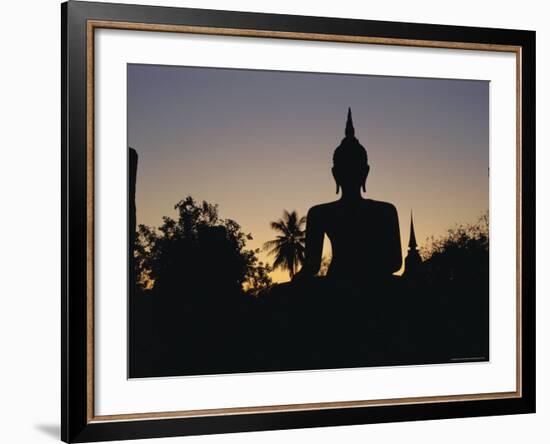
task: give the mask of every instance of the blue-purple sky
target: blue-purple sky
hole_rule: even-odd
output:
[[[347,108],[352,108],[356,136],[367,149],[371,168],[365,196],[393,203],[398,208],[404,256],[408,239],[410,210],[414,212],[416,234],[420,247],[429,236],[440,236],[456,223],[475,222],[489,207],[489,81],[431,79],[184,67],[128,64],[128,145],[136,149],[139,156],[137,183],[137,222],[158,227],[164,215],[174,216],[173,205],[187,195],[219,205],[220,217],[234,219],[255,238],[248,246],[256,249],[275,235],[268,223],[281,217],[283,209],[296,210],[303,216],[312,205],[337,199],[331,174],[332,153],[343,137]],[[288,279],[286,273],[273,273],[276,281]],[[262,260],[272,261],[262,253]]]

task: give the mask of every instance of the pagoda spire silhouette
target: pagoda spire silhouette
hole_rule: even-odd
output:
[[[411,209],[410,224],[410,230],[408,247],[408,251],[407,255],[405,259],[405,269],[403,275],[406,277],[413,277],[417,275],[420,269],[422,262],[418,249],[414,227],[413,214]]]
[[[417,251],[417,243],[414,228],[413,215],[411,209],[410,226],[410,234],[408,247],[409,251]]]

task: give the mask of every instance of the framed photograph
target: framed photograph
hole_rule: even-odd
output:
[[[62,440],[75,442],[525,413],[535,412],[535,32],[525,31],[68,1],[62,5],[62,144],[63,250],[62,279]]]

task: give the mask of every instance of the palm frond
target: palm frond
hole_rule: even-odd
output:
[[[286,234],[288,233],[288,229],[286,225],[284,220],[280,219],[281,220],[271,222],[270,225],[270,226],[273,230],[278,231],[284,234]]]
[[[290,212],[284,209],[282,219],[270,222],[270,226],[275,232],[282,233],[273,240],[268,241],[263,244],[263,249],[267,251],[269,255],[276,256],[273,264],[273,268],[278,268],[289,271],[291,278],[300,266],[305,261],[305,232],[303,228],[306,222],[306,216],[299,217],[296,211]]]

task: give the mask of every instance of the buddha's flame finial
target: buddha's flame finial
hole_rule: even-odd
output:
[[[352,118],[351,108],[349,106],[348,111],[347,120],[346,124],[345,135],[347,137],[354,137],[354,130]]]

